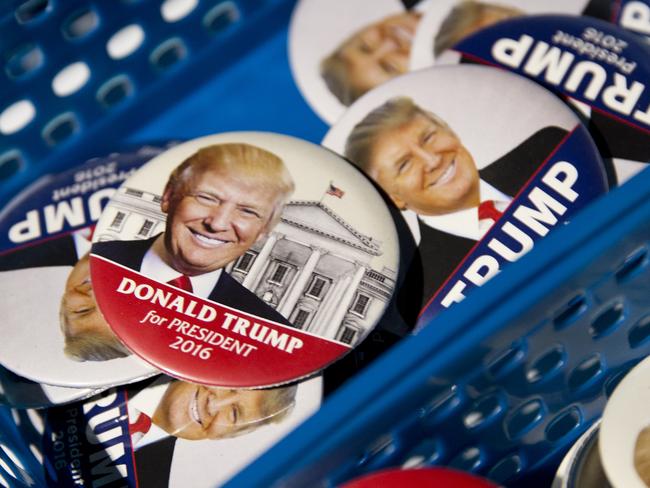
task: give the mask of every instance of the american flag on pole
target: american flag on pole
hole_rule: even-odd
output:
[[[345,192],[341,189],[337,187],[331,182],[330,181],[326,194],[334,196],[340,199],[344,196]]]

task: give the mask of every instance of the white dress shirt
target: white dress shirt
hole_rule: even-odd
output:
[[[153,246],[146,252],[141,265],[140,272],[150,278],[162,283],[166,283],[174,279],[178,278],[181,274],[173,268],[165,263],[159,255],[154,251]],[[214,288],[222,272],[222,268],[214,271],[200,275],[189,277],[192,285],[193,293],[199,297],[207,299]]]
[[[129,399],[127,405],[127,410],[129,417],[129,422],[133,424],[141,413],[152,418],[169,384],[169,378],[161,377],[162,378],[139,392]],[[133,440],[135,441],[134,450],[135,450],[169,436],[169,434],[161,428],[152,423],[150,429],[144,435],[134,436]]]
[[[403,215],[412,233],[417,244],[419,245],[421,238],[418,220],[430,227],[447,233],[477,241],[481,239],[494,222],[490,221],[486,223],[479,220],[478,213],[478,207],[473,207],[442,215],[420,215],[413,211],[409,210],[404,211]],[[510,205],[512,198],[506,195],[483,180],[480,180],[479,185],[480,201],[493,200],[497,209],[502,212]]]

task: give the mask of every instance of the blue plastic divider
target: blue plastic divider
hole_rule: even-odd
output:
[[[650,275],[648,249],[650,234],[650,171],[645,171],[626,185],[597,202],[566,227],[555,232],[532,251],[462,303],[439,315],[419,334],[405,340],[330,398],[319,412],[226,486],[330,486],[366,472],[390,466],[447,464],[491,477],[508,486],[548,486],[561,456],[601,413],[609,393],[627,370],[650,352]]]
[[[627,369],[650,351],[648,244],[650,236],[650,175],[647,171],[619,190],[612,192],[465,301],[434,320],[422,333],[406,340],[331,397],[320,412],[229,484],[233,486],[293,486],[332,485],[356,475],[384,466],[448,464],[521,486],[545,485],[563,452],[599,416],[609,392]],[[13,0],[0,4],[0,114],[18,100],[31,100],[37,113],[29,124],[13,134],[0,134],[0,205],[39,175],[69,167],[129,143],[184,138],[231,130],[271,130],[319,142],[327,128],[304,103],[291,78],[286,53],[287,24],[294,0],[202,0],[188,16],[172,24],[162,20],[159,2],[131,0],[113,1]],[[39,433],[26,430],[27,418],[0,407],[0,473],[11,486],[42,486],[41,466],[29,447]],[[92,69],[88,82],[73,95],[58,97],[52,92],[51,81],[66,64],[83,60]],[[132,55],[120,60],[109,59],[105,44],[116,31],[135,22],[146,32],[143,43]],[[71,20],[91,10],[99,20],[95,29],[79,39],[68,40],[63,33]],[[61,115],[71,113],[77,125],[63,124],[53,138],[42,133]],[[128,80],[122,97],[119,89],[105,102],[107,80]],[[151,62],[162,46],[172,47],[163,61]],[[19,55],[40,48],[43,59],[24,58]],[[17,68],[26,72],[19,77],[9,75]]]
[[[174,23],[164,22],[160,12],[161,2],[130,1],[94,2],[51,0],[32,0],[13,4],[46,4],[45,9],[31,21],[21,24],[7,6],[0,17],[0,53],[4,62],[0,75],[0,113],[18,101],[29,100],[36,112],[30,123],[16,133],[0,134],[0,204],[40,174],[66,168],[92,157],[114,151],[126,140],[139,141],[191,137],[228,130],[273,130],[319,142],[327,128],[306,105],[294,85],[286,57],[286,28],[294,2],[290,0],[203,0],[185,17]],[[90,78],[77,92],[65,97],[55,96],[50,83],[59,71],[74,62],[84,62],[90,68]],[[110,38],[125,26],[140,25],[145,35],[141,45],[127,58],[115,60],[109,57],[106,46]],[[85,12],[93,12],[98,18],[97,27],[78,39],[68,40],[61,31],[70,19]],[[42,63],[23,61],[35,67],[18,77],[10,76],[12,60],[21,53],[41,51]],[[112,105],[108,106],[98,99],[107,82],[126,80],[125,94],[120,98],[120,90],[110,98]],[[177,44],[164,67],[151,61],[154,54],[170,40]],[[61,123],[55,145],[43,132],[65,114],[73,116],[73,124]],[[213,20],[215,8],[227,11],[222,20]],[[214,25],[208,28],[206,21],[211,18]]]

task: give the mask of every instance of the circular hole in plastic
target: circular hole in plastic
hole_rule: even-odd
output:
[[[79,124],[73,113],[66,113],[58,116],[48,123],[43,130],[42,135],[43,138],[47,144],[53,146],[57,145],[70,137],[74,134],[79,131]]]
[[[626,375],[628,372],[628,367],[623,370],[615,373],[608,378],[605,384],[604,390],[607,397],[610,397],[620,382]]]
[[[482,464],[482,455],[480,449],[474,446],[475,447],[468,447],[450,461],[449,466],[464,471],[473,471],[478,469]]]
[[[625,314],[625,304],[619,301],[611,305],[594,319],[589,329],[590,333],[594,339],[598,339],[606,335],[614,330],[619,325],[623,322]]]
[[[517,343],[508,348],[504,351],[500,352],[495,358],[487,363],[486,368],[489,374],[493,378],[497,378],[507,373],[519,364],[525,358],[526,352],[524,344],[520,343]]]
[[[525,403],[512,412],[506,420],[505,423],[506,432],[511,439],[515,439],[529,432],[541,422],[545,414],[545,406],[540,400],[535,399]]]
[[[167,22],[170,23],[176,22],[184,18],[194,10],[198,4],[198,0],[165,0],[160,9],[162,18]]]
[[[0,447],[2,450],[9,458],[19,469],[24,470],[25,468],[22,462],[16,454],[9,447],[4,444],[0,443]]]
[[[187,50],[183,42],[178,38],[172,38],[174,39],[169,39],[161,44],[151,53],[150,60],[151,64],[160,70],[164,70],[172,66],[182,59],[187,55]]]
[[[112,36],[107,43],[106,48],[109,55],[112,59],[119,60],[127,57],[138,49],[144,41],[145,35],[144,31],[140,25],[132,24],[121,29]]]
[[[556,416],[549,424],[546,429],[546,437],[548,441],[555,443],[568,435],[580,425],[581,421],[581,415],[579,411],[576,407],[572,407],[572,408]]]
[[[0,459],[0,473],[4,472],[4,474],[6,474],[14,478],[18,478],[17,477],[14,470],[15,466],[10,467],[8,463],[1,456]],[[13,486],[8,484],[4,486]]]
[[[0,181],[7,180],[15,174],[20,170],[23,164],[23,160],[20,154],[17,150],[12,150],[0,155]]]
[[[509,481],[522,472],[523,464],[520,457],[516,455],[513,455],[505,458],[498,462],[488,473],[487,477],[494,481],[504,485]]]
[[[213,7],[210,11],[206,13],[203,19],[203,24],[208,31],[214,33],[221,32],[234,23],[238,21],[240,17],[240,13],[236,5],[230,1],[225,1]]]
[[[100,103],[106,107],[112,107],[118,104],[125,99],[132,95],[134,90],[133,85],[129,78],[125,75],[119,75],[104,83],[97,91],[97,98]]]
[[[426,465],[436,464],[442,456],[442,452],[441,445],[438,439],[426,439],[421,442],[413,449],[407,453],[402,464],[402,468],[411,468]]]
[[[14,103],[5,109],[0,114],[0,132],[4,135],[9,135],[18,132],[30,123],[35,116],[36,110],[32,102],[24,99]]]
[[[43,64],[44,56],[42,50],[35,44],[31,43],[22,46],[16,49],[13,54],[10,55],[8,60],[5,65],[5,71],[10,78],[16,79],[24,76],[38,69]]]
[[[404,469],[415,468],[420,467],[424,465],[426,461],[426,457],[421,455],[417,455],[407,458],[402,464],[402,468]]]
[[[365,465],[372,459],[382,454],[390,454],[394,449],[393,440],[392,436],[388,435],[384,435],[375,440],[367,450],[361,455],[357,464],[359,466]]]
[[[52,79],[52,89],[55,94],[60,97],[63,97],[71,95],[83,87],[87,82],[90,77],[90,70],[87,64],[82,62],[76,62],[65,67]]]
[[[16,18],[19,23],[24,24],[34,20],[45,14],[49,9],[49,0],[29,0],[22,3],[15,11]]]
[[[643,317],[629,329],[628,334],[628,340],[630,347],[635,348],[639,347],[647,343],[650,338],[650,314]]]
[[[503,406],[498,395],[491,395],[480,399],[475,402],[470,411],[463,416],[463,423],[466,429],[474,429],[479,427],[500,414],[503,410]]]
[[[575,368],[571,372],[569,376],[568,383],[570,389],[575,391],[592,384],[604,374],[605,367],[601,359],[600,355],[596,354],[591,356],[582,362]]]
[[[27,412],[28,417],[33,427],[38,434],[42,435],[45,429],[45,425],[42,416],[33,409],[28,409]]]
[[[71,40],[78,39],[85,36],[95,30],[99,24],[99,17],[96,12],[87,8],[71,14],[64,22],[61,28],[63,34],[66,39]]]
[[[641,248],[629,254],[620,266],[615,273],[616,278],[619,283],[625,282],[639,274],[648,265],[648,250],[645,248]]]
[[[587,310],[587,301],[584,294],[578,294],[569,300],[565,306],[558,311],[553,320],[554,324],[557,329],[561,329],[566,327],[572,323]]]
[[[33,443],[30,443],[29,446],[30,451],[39,463],[39,464],[43,464],[44,459],[43,456],[42,452],[40,450],[39,446]]]
[[[542,355],[536,360],[532,364],[526,371],[526,379],[531,383],[538,382],[551,376],[562,368],[565,363],[565,352],[562,346],[557,345],[553,348]]]
[[[423,416],[425,417],[425,421],[435,422],[438,417],[444,416],[457,409],[461,404],[461,398],[455,385],[447,387],[437,394],[434,397],[423,410]]]

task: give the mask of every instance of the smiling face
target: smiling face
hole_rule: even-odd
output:
[[[328,63],[338,64],[340,73],[336,76],[340,77],[339,84],[346,84],[350,95],[345,97],[347,105],[367,91],[392,78],[407,71],[412,40],[420,18],[419,14],[412,12],[407,12],[391,16],[368,26],[357,32],[345,41],[330,58],[337,61],[325,61],[323,65],[323,76],[328,79]]]
[[[369,173],[386,191],[399,208],[412,210],[423,215],[440,215],[475,206],[479,204],[479,177],[473,158],[450,128],[441,126],[425,115],[418,113],[408,121],[396,127],[388,128],[380,132],[371,149]]]
[[[98,310],[94,299],[92,286],[90,281],[89,262],[89,256],[85,255],[76,264],[68,277],[62,303],[62,307],[61,311],[66,322],[66,329],[68,334],[73,336],[89,332],[110,332]]]
[[[524,15],[524,11],[512,6],[500,5],[474,1],[475,0],[463,0],[451,10],[441,24],[440,29],[435,38],[435,56],[437,57],[446,50],[452,48],[461,41],[472,34],[497,23],[505,20],[519,16]]]
[[[264,405],[270,390],[233,390],[212,388],[183,381],[173,381],[167,389],[152,418],[153,423],[172,435],[190,440],[213,439],[230,437],[257,424],[280,412],[265,413]]]
[[[231,168],[212,166],[195,172],[184,181],[177,184],[176,188],[168,187],[163,196],[161,208],[167,215],[163,259],[176,270],[189,276],[203,274],[223,267],[243,254],[268,228],[278,197],[277,189],[259,184],[259,179],[248,177]]]
[[[502,21],[521,15],[519,10],[507,8],[501,8],[494,6],[486,6],[476,17],[472,23],[465,26],[459,30],[458,37],[459,41],[478,31]]]
[[[78,361],[95,360],[105,360],[128,356],[130,353],[113,333],[101,314],[95,301],[92,285],[90,280],[89,255],[85,254],[74,266],[68,277],[61,302],[60,315],[60,324],[65,340],[64,352],[70,358]]]

